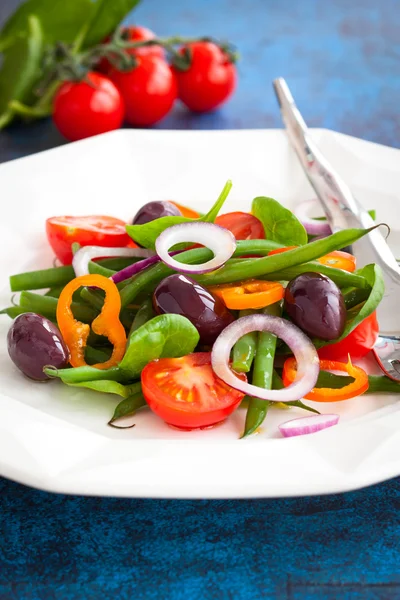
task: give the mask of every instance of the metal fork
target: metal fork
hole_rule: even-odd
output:
[[[364,209],[353,195],[349,187],[335,171],[323,155],[311,137],[305,122],[284,79],[278,77],[273,84],[288,137],[313,188],[322,205],[324,212],[333,232],[351,227],[369,228],[375,224],[368,212]],[[400,319],[398,327],[394,327],[394,316],[400,312],[400,269],[380,230],[376,229],[355,244],[355,253],[360,263],[376,262],[381,266],[385,280],[385,293],[378,310],[378,318],[380,325],[380,334],[373,351],[380,368],[392,379],[400,382]]]

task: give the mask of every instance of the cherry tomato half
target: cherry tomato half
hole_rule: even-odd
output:
[[[373,347],[379,335],[379,326],[375,312],[374,312],[363,321],[344,339],[340,342],[328,345],[318,350],[318,353],[321,359],[332,360],[346,360],[350,353],[351,359],[356,359],[361,358],[367,354]]]
[[[54,99],[53,116],[54,123],[62,135],[71,142],[116,129],[121,126],[124,118],[124,103],[119,91],[112,81],[103,75],[93,72],[88,72],[85,81],[76,82],[72,81],[67,81],[61,85]]]
[[[212,42],[202,41],[196,41],[185,46],[180,50],[181,54],[188,52],[190,57],[190,67],[186,70],[179,70],[176,66],[174,69],[177,76],[179,91],[179,99],[191,110],[197,112],[205,112],[215,109],[227,100],[234,91],[237,77],[236,68],[228,56],[219,46]]]
[[[57,257],[64,265],[71,264],[72,260],[72,254],[71,247],[72,243],[77,242],[82,246],[94,245],[108,247],[124,247],[131,244],[132,241],[126,232],[124,221],[108,216],[80,216],[79,217],[67,216],[53,217],[46,220],[46,232],[49,243]]]
[[[137,42],[155,39],[156,35],[153,31],[145,27],[136,25],[136,26],[123,27],[122,34],[125,40],[131,42]],[[157,56],[164,59],[165,54],[163,49],[161,46],[153,45],[136,48],[132,48],[127,50],[128,53],[135,56],[143,56],[150,55]],[[105,57],[96,65],[96,69],[106,74],[112,66],[110,62]],[[109,36],[104,42],[106,43],[110,41]]]
[[[254,216],[248,213],[242,212],[233,212],[218,216],[215,221],[216,224],[227,229],[232,232],[236,239],[238,240],[265,239],[265,232],[262,223]]]
[[[131,71],[120,71],[114,68],[110,69],[108,75],[120,91],[125,104],[125,119],[131,126],[146,127],[154,124],[166,116],[171,109],[177,97],[177,85],[175,75],[166,61],[159,57],[153,55],[137,56],[137,64]]]
[[[242,392],[233,389],[220,380],[214,373],[211,366],[211,353],[204,352],[191,354],[180,358],[166,358],[150,362],[143,370],[141,375],[142,389],[145,398],[151,410],[169,424],[184,429],[192,429],[214,425],[224,420],[237,408],[244,396]],[[241,374],[241,378],[245,379],[245,375]]]

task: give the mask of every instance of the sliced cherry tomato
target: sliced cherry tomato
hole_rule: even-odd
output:
[[[316,260],[320,263],[327,266],[344,270],[350,272],[354,272],[356,269],[356,258],[352,255],[346,252],[340,251],[334,251]],[[271,250],[267,255],[272,255],[282,253],[296,248],[296,246],[290,246]]]
[[[320,361],[320,369],[327,371],[344,371],[351,377],[353,377],[355,381],[350,384],[339,389],[329,388],[314,388],[305,398],[311,400],[321,402],[334,402],[349,399],[363,394],[369,387],[368,375],[364,370],[357,366],[353,366],[349,357],[348,363],[344,363],[330,360],[324,360]],[[295,379],[297,371],[296,359],[290,358],[285,361],[282,377],[284,385],[288,387]]]
[[[146,127],[154,124],[166,116],[172,107],[177,97],[177,85],[175,75],[166,61],[158,56],[151,55],[137,56],[137,64],[131,71],[120,71],[114,68],[109,70],[108,75],[119,89],[125,104],[125,118],[130,125]]]
[[[226,419],[238,406],[245,394],[228,386],[214,374],[211,365],[211,353],[204,352],[191,354],[180,358],[166,358],[150,362],[143,370],[141,375],[142,389],[145,398],[151,410],[169,424],[182,429],[192,429],[206,427],[216,424]],[[240,373],[239,378],[246,380],[245,376]]]
[[[124,103],[119,91],[113,82],[103,75],[93,72],[89,72],[84,81],[77,82],[73,81],[67,81],[61,85],[54,99],[53,118],[55,124],[62,135],[71,142],[120,128],[124,118]]]
[[[137,26],[130,26],[122,28],[122,35],[125,41],[132,42],[137,42],[155,39],[157,36],[153,31],[145,27],[135,25]],[[127,49],[126,52],[131,55],[142,56],[151,55],[164,58],[165,52],[161,46],[153,45],[145,46],[138,48]],[[107,73],[112,66],[110,62],[106,58],[102,58],[95,68],[103,73]],[[104,43],[109,42],[111,38],[109,37],[104,40]]]
[[[376,342],[379,334],[379,326],[375,310],[370,316],[365,319],[344,339],[337,343],[328,345],[318,350],[318,353],[321,359],[334,360],[341,360],[345,358],[349,355],[354,359],[362,358],[372,349]]]
[[[200,217],[200,213],[189,207],[185,206],[173,201],[168,201],[172,204],[176,206],[184,217],[196,219]]]
[[[213,42],[203,41],[197,41],[184,46],[180,51],[181,55],[189,54],[190,64],[186,70],[180,70],[176,66],[174,69],[177,75],[180,100],[191,110],[197,112],[205,112],[215,109],[227,100],[235,89],[237,77],[236,68],[228,54]]]
[[[284,288],[280,283],[260,280],[251,280],[238,284],[229,284],[212,287],[208,289],[213,295],[218,297],[225,303],[226,307],[233,310],[252,309],[259,309],[270,305],[281,300],[284,296]]]
[[[254,216],[248,213],[238,211],[221,215],[216,218],[215,223],[231,231],[237,240],[265,239],[265,232],[262,223]]]
[[[132,241],[126,232],[125,227],[125,222],[114,217],[93,215],[94,216],[65,216],[53,217],[46,220],[46,232],[48,240],[53,250],[57,257],[64,265],[71,264],[73,255],[71,249],[72,243],[77,242],[82,246],[94,245],[105,247],[119,247],[132,246]]]

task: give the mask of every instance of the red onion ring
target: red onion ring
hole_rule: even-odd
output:
[[[302,202],[295,208],[294,213],[296,217],[300,220],[309,235],[322,236],[326,236],[331,235],[332,231],[330,226],[327,221],[322,221],[309,217],[309,212],[314,208],[319,205],[319,201],[315,199]]]
[[[221,267],[233,254],[236,249],[236,240],[233,234],[228,230],[212,223],[200,222],[192,222],[175,225],[164,230],[158,237],[155,244],[157,254],[164,263],[178,272],[200,274],[209,272]],[[214,253],[214,257],[207,262],[197,265],[187,265],[174,260],[169,253],[169,249],[176,244],[187,242],[200,244],[208,248]]]
[[[315,387],[319,372],[319,360],[316,349],[309,338],[296,326],[283,318],[260,314],[254,314],[239,319],[224,329],[215,342],[212,349],[211,360],[212,368],[217,376],[230,386],[243,392],[248,395],[275,402],[287,402],[301,399]],[[297,363],[297,376],[293,383],[287,387],[280,390],[269,390],[241,381],[229,367],[229,362],[231,350],[236,341],[244,335],[254,331],[262,331],[272,333],[284,341],[289,347],[293,353]]]
[[[279,429],[284,437],[290,437],[314,433],[337,424],[339,420],[339,415],[333,414],[321,414],[293,419],[283,423],[284,424],[279,425]]]
[[[112,275],[110,278],[117,284],[137,274],[148,267],[161,261],[159,256],[155,255],[140,261],[128,266]],[[171,257],[173,255],[179,254],[183,251],[175,251],[170,253]]]
[[[89,262],[95,258],[116,257],[133,257],[131,258],[140,257],[145,258],[154,255],[154,251],[140,248],[114,247],[88,246],[83,246],[75,254],[73,258],[72,264],[76,277],[89,274]]]

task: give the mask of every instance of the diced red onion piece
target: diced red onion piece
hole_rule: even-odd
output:
[[[318,236],[329,236],[332,232],[331,227],[327,221],[322,221],[309,217],[310,211],[317,206],[320,206],[318,200],[315,199],[311,200],[302,202],[295,208],[294,213],[297,218],[301,221],[306,230],[309,235]]]
[[[89,274],[88,266],[90,261],[96,258],[121,257],[144,258],[154,255],[154,251],[140,248],[114,247],[88,246],[83,246],[75,254],[73,258],[72,264],[76,277]]]
[[[293,419],[279,425],[279,429],[284,437],[290,437],[314,433],[337,424],[339,420],[339,415],[333,414],[321,414]]]
[[[161,261],[160,257],[157,255],[155,255],[137,262],[124,268],[111,276],[111,278],[116,284],[126,280],[133,276],[137,274],[148,267]],[[172,257],[172,255],[180,254],[183,251],[175,251],[170,253]]]
[[[243,392],[248,395],[271,401],[282,402],[294,401],[302,398],[315,387],[319,372],[319,360],[317,352],[311,341],[297,326],[282,318],[269,315],[255,314],[239,319],[224,329],[215,342],[212,349],[211,360],[212,368],[217,376],[230,386]],[[269,390],[241,381],[230,368],[229,361],[232,347],[242,336],[253,331],[260,331],[272,333],[284,341],[289,347],[293,353],[297,363],[297,376],[293,383],[287,387],[280,390]]]
[[[193,222],[175,225],[164,230],[158,237],[155,245],[157,254],[165,264],[179,272],[188,273],[196,273],[200,274],[209,272],[221,267],[233,254],[236,248],[236,240],[233,234],[228,230],[215,224],[202,222]],[[200,244],[208,248],[214,253],[214,257],[210,260],[204,263],[197,265],[188,265],[180,263],[172,258],[169,249],[174,245],[186,242]]]

